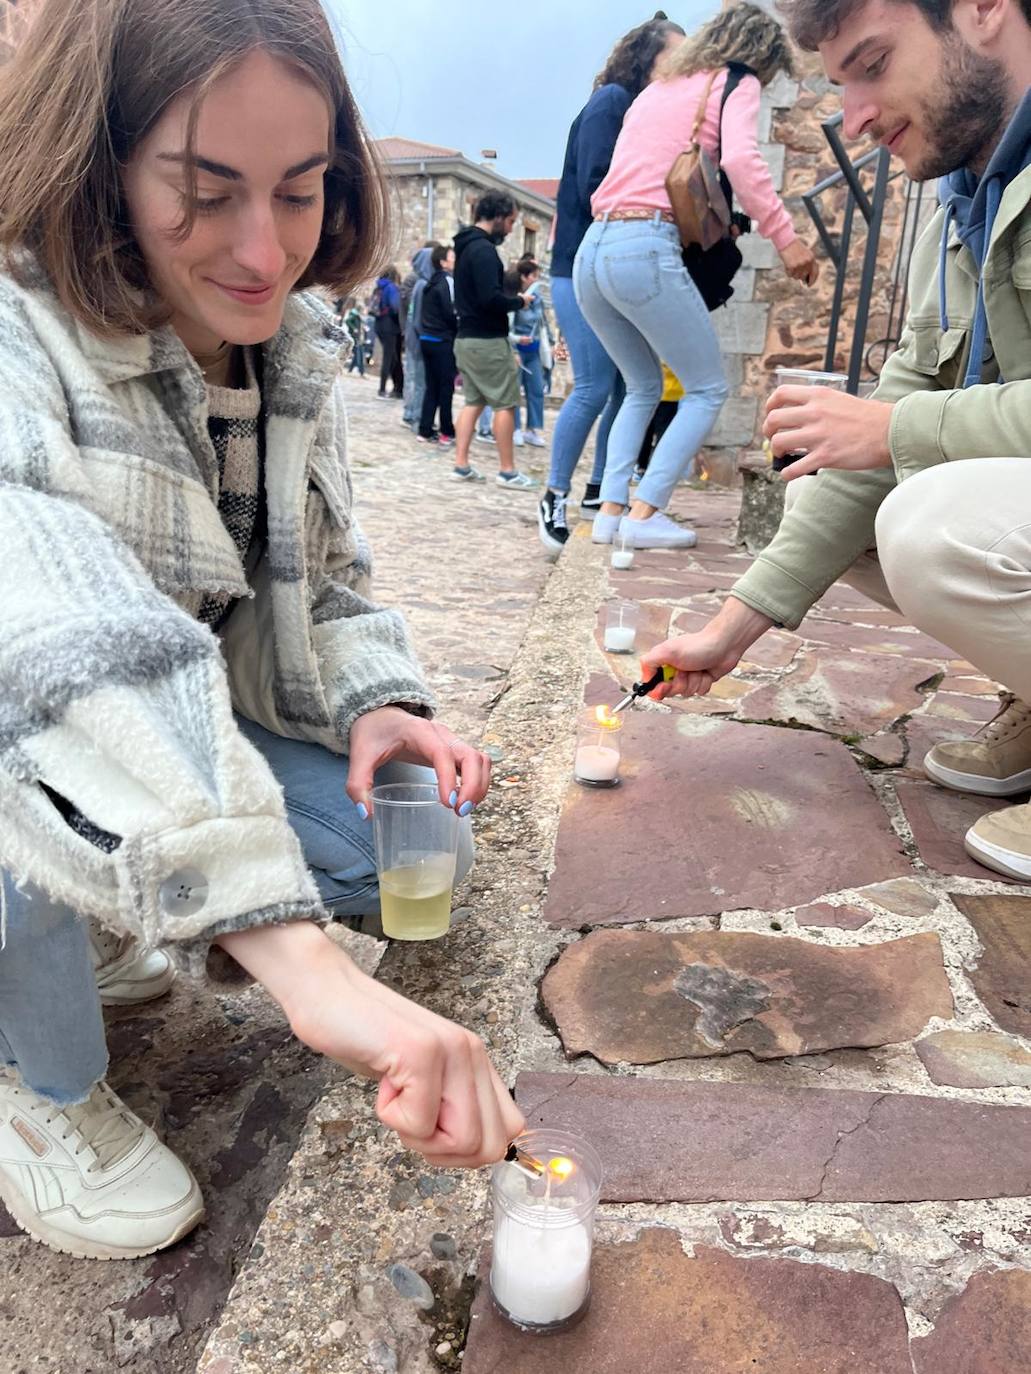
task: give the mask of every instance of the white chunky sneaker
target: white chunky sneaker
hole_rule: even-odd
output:
[[[162,950],[141,951],[132,937],[112,934],[90,918],[88,924],[92,962],[103,1005],[122,1006],[151,1001],[167,992],[175,979],[175,969],[169,956]]]
[[[651,516],[642,520],[635,520],[626,515],[619,527],[632,537],[635,549],[654,549],[691,548],[697,543],[697,536],[695,531],[686,526],[678,524],[661,511],[657,511]]]
[[[199,1186],[190,1171],[103,1082],[96,1085],[85,1103],[61,1109],[5,1074],[0,1074],[0,1195],[14,1219],[29,1235],[57,1250],[81,1258],[110,1259],[142,1257],[169,1246],[192,1230],[205,1215]]]

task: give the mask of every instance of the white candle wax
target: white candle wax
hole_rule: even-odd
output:
[[[604,647],[606,651],[617,653],[629,653],[633,651],[637,632],[633,626],[619,625],[606,627],[604,635]]]
[[[582,745],[576,750],[574,769],[574,775],[582,780],[593,782],[612,781],[618,776],[620,760],[619,750],[600,745]]]
[[[634,554],[632,550],[622,551],[624,550],[614,549],[611,555],[610,564],[613,569],[622,570],[627,570],[633,567],[634,561]]]
[[[515,1322],[544,1325],[562,1321],[577,1313],[588,1293],[591,1251],[590,1233],[582,1221],[559,1226],[536,1226],[507,1215],[499,1215],[496,1226],[491,1273],[491,1287],[496,1301]]]

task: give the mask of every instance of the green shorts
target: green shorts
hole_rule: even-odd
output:
[[[458,368],[462,375],[464,400],[470,405],[488,405],[497,410],[517,407],[520,403],[520,392],[518,364],[507,337],[497,338],[458,338],[455,344],[455,356]]]

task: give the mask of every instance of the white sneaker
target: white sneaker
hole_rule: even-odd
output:
[[[697,542],[697,536],[694,530],[676,523],[661,511],[656,511],[653,515],[643,520],[633,520],[628,516],[624,517],[620,529],[632,538],[635,549],[655,549],[688,548],[693,547]]]
[[[142,1257],[172,1244],[193,1229],[205,1215],[202,1197],[194,1176],[142,1121],[101,1081],[82,1105],[60,1108],[5,1075],[0,1075],[0,1195],[16,1222],[34,1238],[55,1249],[80,1258],[112,1259]]]
[[[620,525],[622,517],[617,515],[609,515],[599,512],[594,516],[591,539],[593,543],[602,544],[611,544]]]
[[[515,430],[513,437],[513,443],[515,447],[521,447],[525,445],[524,433],[520,430]]]
[[[539,432],[531,430],[527,430],[523,432],[523,438],[526,445],[541,448],[546,447],[546,440]]]
[[[140,950],[133,937],[115,935],[90,919],[88,923],[91,957],[102,1004],[120,1006],[150,1001],[165,994],[175,980],[175,969],[169,956],[162,950]]]
[[[539,488],[540,481],[522,472],[516,471],[510,475],[500,472],[496,475],[496,484],[508,490],[535,490]]]

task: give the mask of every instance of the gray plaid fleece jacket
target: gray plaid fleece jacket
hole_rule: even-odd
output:
[[[263,348],[268,540],[250,584],[216,507],[218,470],[207,426],[207,392],[200,372],[172,330],[102,340],[71,320],[42,279],[25,288],[0,277],[0,867],[104,923],[150,942],[209,940],[215,934],[318,912],[318,896],[286,817],[281,791],[263,759],[235,728],[233,708],[274,732],[345,752],[350,726],[361,713],[395,701],[429,711],[433,704],[399,616],[369,600],[370,559],[353,514],[337,356],[345,337],[314,297],[291,296],[280,332]],[[122,842],[109,853],[84,840],[64,822],[53,793]],[[192,617],[212,592],[240,598],[219,639]],[[184,880],[193,900],[174,900]]]

